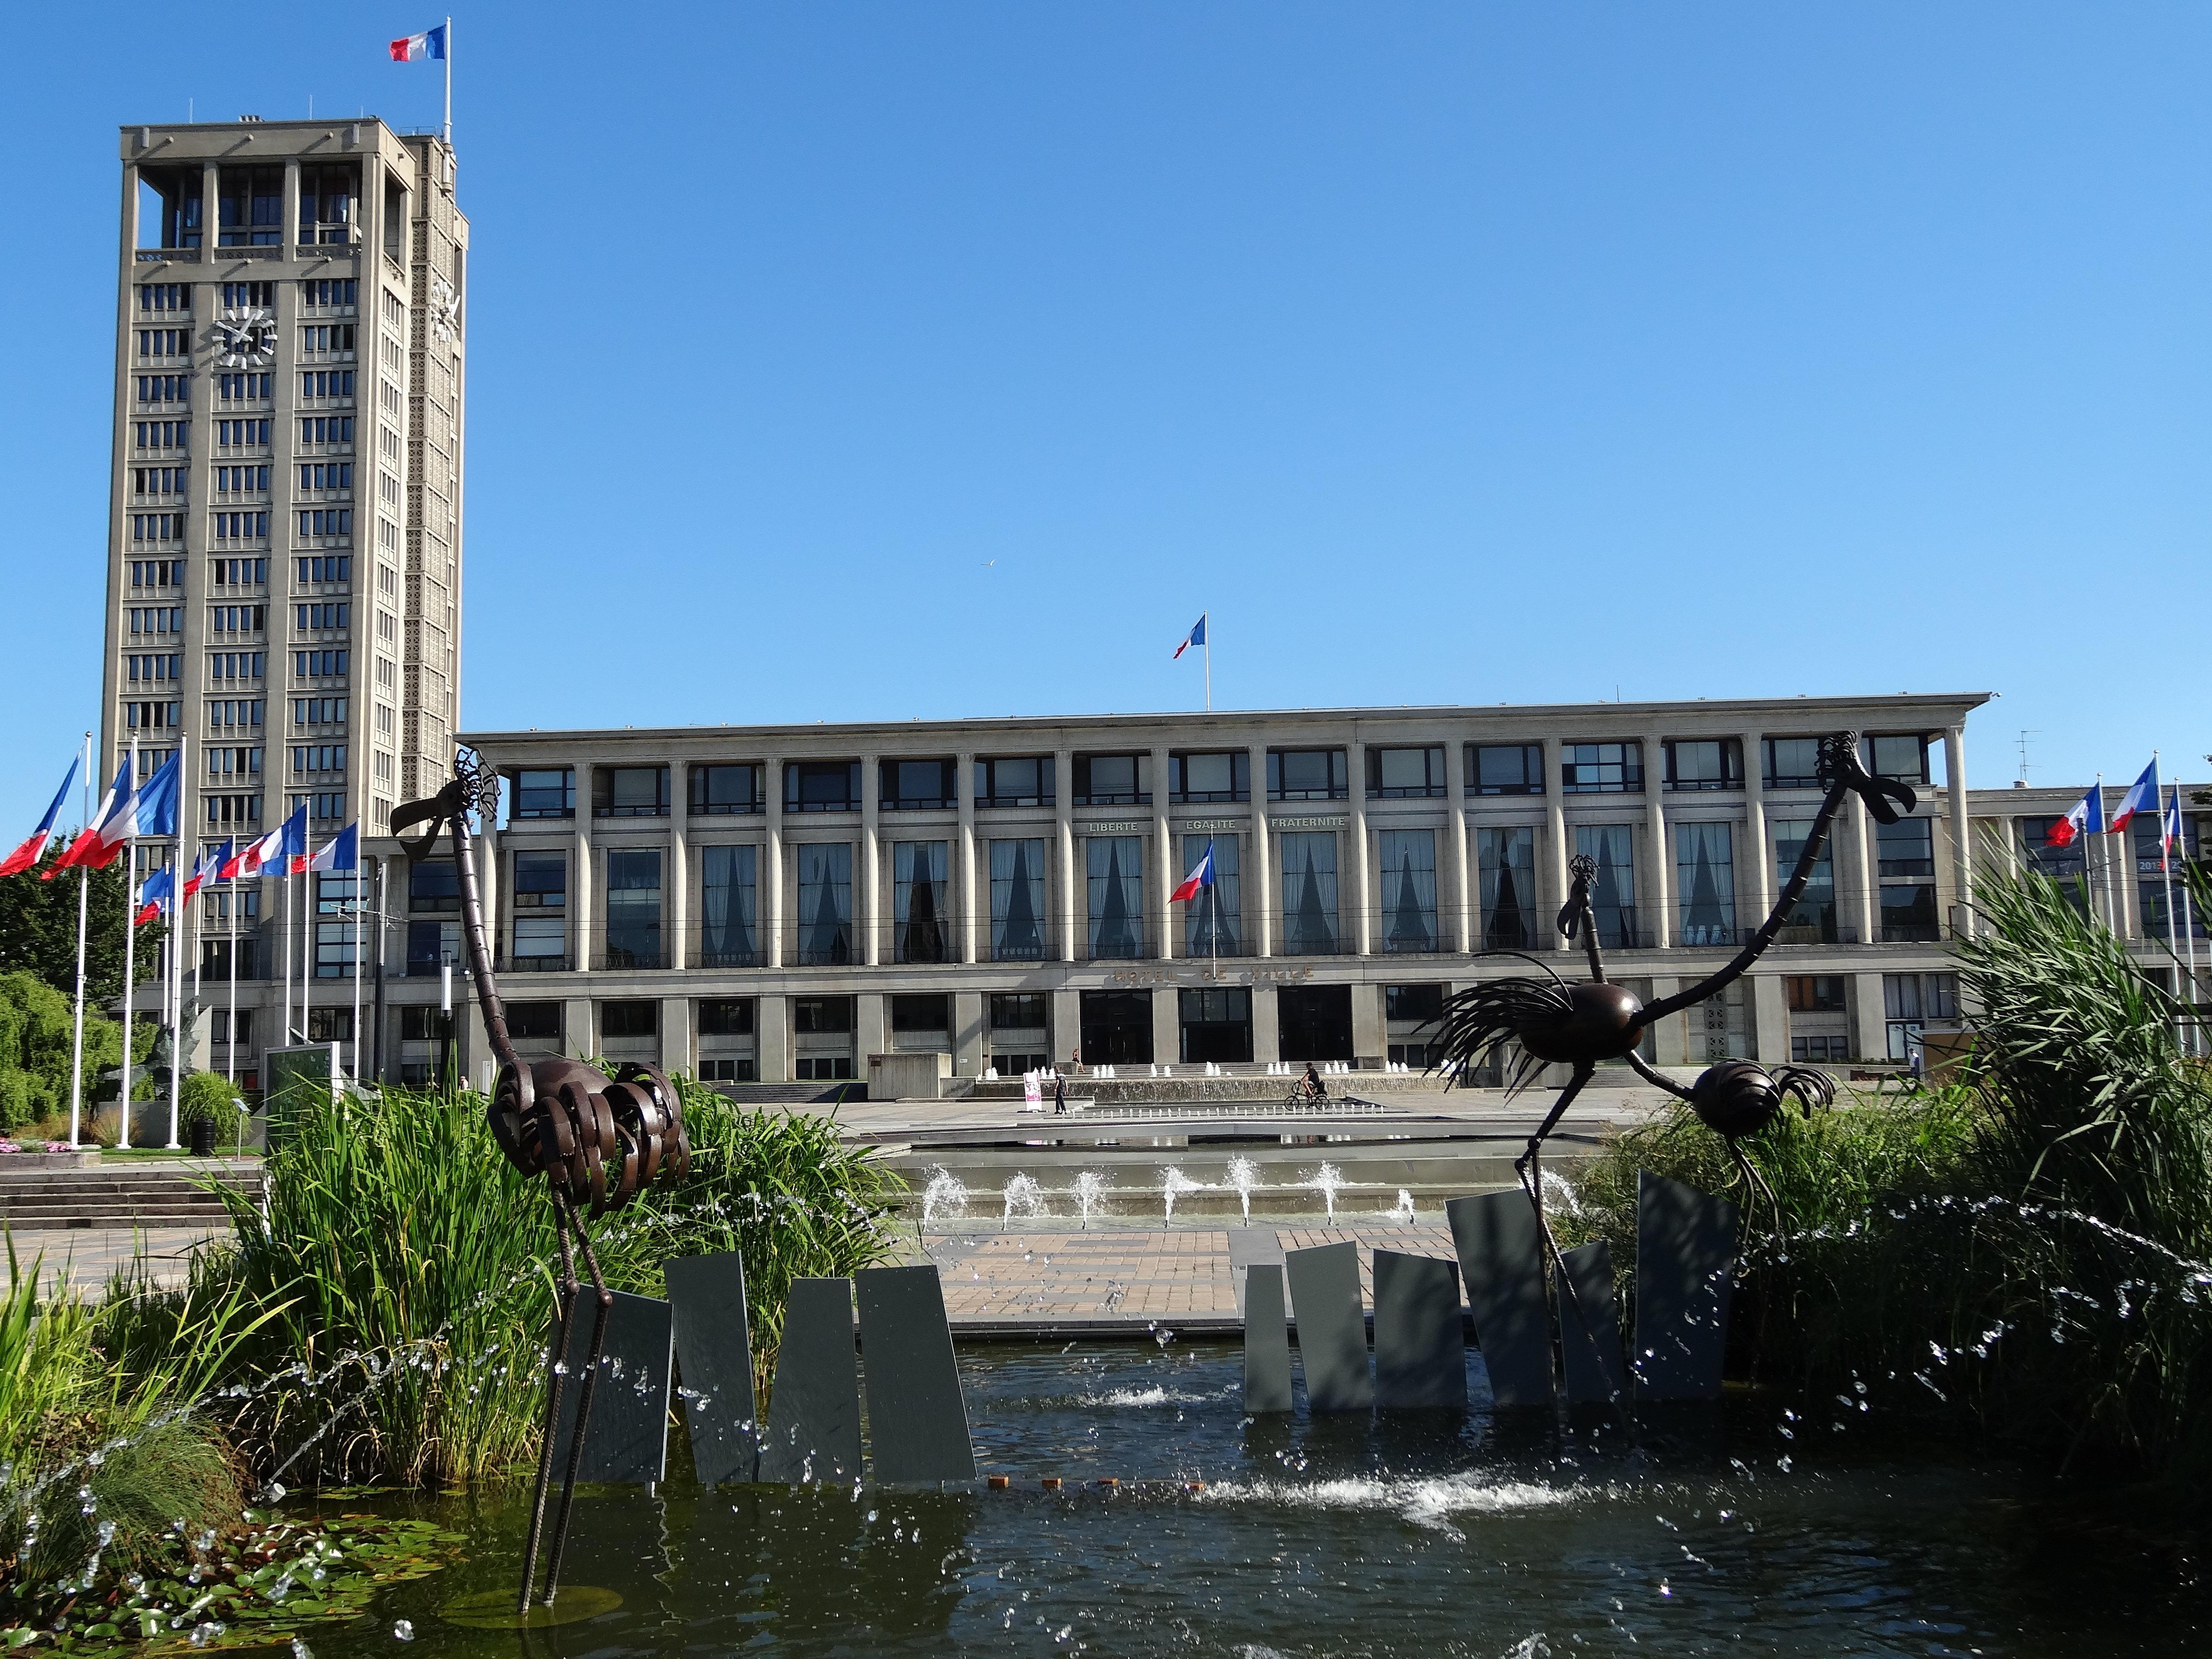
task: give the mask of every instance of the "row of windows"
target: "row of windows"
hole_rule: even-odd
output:
[[[205,822],[211,827],[228,825],[258,825],[261,820],[262,797],[258,794],[210,793],[204,797],[206,812]]]
[[[354,396],[356,371],[350,370],[304,371],[301,374],[301,396],[305,398]]]
[[[271,420],[267,417],[218,419],[218,446],[233,447],[267,446],[270,442]]]
[[[166,681],[181,678],[180,653],[168,653],[158,655],[129,654],[125,659],[127,680],[132,682]]]
[[[303,583],[327,583],[345,581],[350,579],[350,555],[304,556],[297,560],[299,580]]]
[[[262,631],[265,629],[266,605],[260,604],[213,605],[210,611],[211,631],[221,632]]]
[[[127,609],[128,631],[132,635],[174,633],[182,631],[182,606],[161,606],[157,607],[132,607]]]
[[[297,628],[301,630],[337,629],[349,626],[350,605],[346,602],[302,604],[295,605]]]
[[[226,310],[271,309],[276,304],[275,283],[270,281],[226,282],[221,285],[221,305]]]
[[[268,559],[264,557],[225,557],[211,559],[210,562],[210,580],[216,586],[234,586],[266,583]]]
[[[226,652],[210,653],[208,659],[210,680],[260,679],[264,674],[265,652]]]
[[[216,538],[229,540],[265,538],[268,533],[269,511],[263,510],[219,512],[211,515],[212,533]]]
[[[319,490],[351,488],[353,481],[353,464],[349,462],[324,464],[301,465],[300,468],[300,488],[303,490]]]
[[[347,718],[349,698],[340,697],[296,698],[293,700],[295,725],[302,726],[319,724],[343,723]]]
[[[301,678],[342,676],[348,672],[349,653],[344,650],[295,651],[295,677]]]
[[[176,701],[156,702],[134,701],[125,704],[125,726],[130,729],[164,729],[174,727],[180,723],[180,704]]]
[[[189,395],[189,374],[142,374],[136,377],[136,399],[142,404],[186,401]]]
[[[348,323],[305,325],[301,328],[301,349],[306,352],[351,351],[356,349],[356,325]]]
[[[299,533],[304,537],[350,535],[352,529],[353,508],[303,510],[299,512]]]
[[[272,396],[273,377],[269,372],[254,373],[226,373],[217,375],[218,398],[225,401],[245,401],[265,399]]]
[[[320,308],[349,307],[357,305],[357,279],[313,279],[301,282],[301,301],[304,306]]]
[[[216,728],[258,727],[263,724],[264,699],[256,698],[247,699],[210,699],[206,705],[208,725]]]
[[[191,284],[179,283],[143,283],[137,286],[138,307],[142,313],[191,309]]]
[[[137,330],[137,353],[142,358],[189,356],[191,347],[189,328],[155,328]]]
[[[1641,742],[1562,744],[1561,793],[1642,793],[1645,786]],[[1448,793],[1443,745],[1370,748],[1366,753],[1367,793],[1370,799],[1442,797]],[[1170,754],[1170,799],[1188,805],[1250,799],[1249,751]],[[1152,799],[1149,754],[1074,756],[1073,804],[1081,805],[1149,805]],[[1288,801],[1348,798],[1346,750],[1269,751],[1268,797]],[[785,810],[794,812],[858,810],[861,804],[860,761],[794,761],[783,763]],[[1733,738],[1664,741],[1668,790],[1697,792],[1743,787],[1741,744]],[[1471,795],[1541,794],[1545,787],[1542,744],[1466,744]],[[1045,805],[1054,799],[1054,759],[1049,756],[978,759],[974,782],[979,805]],[[885,810],[948,808],[957,805],[956,763],[947,758],[880,762],[878,799]],[[665,767],[596,768],[593,805],[598,816],[653,816],[668,811],[671,793]],[[690,801],[693,812],[761,811],[761,763],[692,765]],[[1817,787],[1818,738],[1763,739],[1766,787]],[[519,789],[530,799],[518,816],[567,816],[574,812],[574,781],[563,768],[519,773]],[[1883,776],[1926,782],[1925,739],[1908,735],[1867,739],[1870,763]]]
[[[188,445],[191,422],[187,420],[173,419],[156,421],[140,421],[133,423],[134,444],[137,448],[183,448]]]
[[[206,771],[211,779],[240,775],[258,775],[262,769],[263,749],[258,746],[217,745],[204,749]]]
[[[143,541],[181,539],[185,534],[185,514],[132,514],[131,520],[131,539]]]
[[[296,745],[292,748],[292,769],[295,774],[344,769],[347,764],[347,745],[343,744]]]
[[[190,468],[181,466],[173,466],[135,468],[131,470],[131,488],[135,494],[183,494],[187,489]]]
[[[301,417],[301,441],[302,444],[324,445],[352,442],[354,436],[355,416],[349,415],[341,416]],[[266,441],[265,431],[262,441]]]
[[[132,586],[183,586],[185,561],[179,559],[129,561],[129,582]]]
[[[216,469],[216,488],[219,493],[235,493],[251,491],[266,492],[270,487],[270,466],[266,463],[256,465],[218,465]]]

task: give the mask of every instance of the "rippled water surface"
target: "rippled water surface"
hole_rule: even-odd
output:
[[[2011,1469],[1879,1443],[1879,1417],[1839,1406],[1782,1427],[1780,1407],[1745,1401],[1717,1417],[1574,1437],[1468,1419],[1243,1420],[1236,1348],[1170,1341],[1159,1346],[970,1347],[961,1358],[981,1467],[1013,1478],[1008,1492],[697,1490],[683,1480],[658,1495],[601,1491],[580,1500],[566,1579],[618,1594],[620,1606],[585,1621],[526,1634],[463,1628],[440,1617],[455,1598],[511,1583],[519,1553],[520,1505],[457,1503],[448,1517],[477,1540],[455,1571],[394,1589],[372,1625],[309,1637],[320,1657],[398,1653],[394,1621],[411,1621],[414,1654],[600,1656],[1047,1653],[1267,1656],[1674,1654],[2165,1655],[2206,1650],[2208,1605],[2189,1546],[2077,1503]],[[1486,1401],[1479,1360],[1470,1360],[1474,1397]]]

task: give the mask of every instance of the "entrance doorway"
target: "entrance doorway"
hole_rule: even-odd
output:
[[[1151,992],[1139,990],[1081,991],[1080,995],[1081,1054],[1085,1066],[1102,1064],[1150,1064],[1153,1059]]]
[[[1227,987],[1182,990],[1179,991],[1180,1059],[1183,1063],[1248,1062],[1253,1058],[1250,991],[1248,988]]]
[[[1280,1055],[1285,1060],[1324,1060],[1350,1061],[1355,1059],[1350,986],[1287,986],[1277,991]]]

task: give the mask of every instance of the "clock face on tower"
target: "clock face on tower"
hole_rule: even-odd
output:
[[[216,362],[224,368],[241,369],[264,368],[273,361],[276,349],[276,325],[269,311],[257,307],[236,307],[222,311],[215,325]]]

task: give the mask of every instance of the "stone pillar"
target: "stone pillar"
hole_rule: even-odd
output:
[[[1832,829],[1838,841],[1837,877],[1845,890],[1838,908],[1844,908],[1859,944],[1880,942],[1876,923],[1878,872],[1869,843],[1869,818],[1862,799],[1854,793],[1848,797],[1845,808]]]
[[[1540,878],[1539,915],[1553,915],[1565,904],[1568,890],[1569,845],[1563,805],[1563,746],[1560,738],[1547,737],[1542,740],[1546,822],[1536,862]],[[1576,947],[1554,929],[1546,928],[1553,950],[1565,951]]]
[[[570,919],[574,933],[574,965],[577,970],[589,970],[596,966],[593,940],[603,933],[597,914],[592,849],[592,766],[580,762],[574,767],[576,804],[574,807]]]
[[[1073,989],[1056,988],[1050,993],[1050,1029],[1048,1034],[1051,1061],[1055,1067],[1066,1069],[1071,1056],[1080,1044],[1080,994]]]
[[[856,1075],[866,1077],[870,1055],[890,1052],[886,995],[878,992],[861,992],[855,998]]]
[[[659,1004],[660,1043],[660,1062],[664,1071],[691,1073],[695,1070],[693,1053],[694,1048],[690,1000],[685,996],[661,998]]]
[[[1684,1013],[1677,1012],[1658,1021],[1651,1029],[1654,1053],[1652,1064],[1661,1066],[1677,1066],[1689,1064]],[[1650,1000],[1657,1001],[1674,994],[1680,987],[1680,977],[1655,975],[1650,981]]]
[[[1753,1057],[1769,1067],[1789,1061],[1788,1018],[1783,975],[1778,973],[1755,971],[1747,975],[1753,1026],[1752,1037]]]
[[[1963,724],[1948,726],[1944,735],[1948,815],[1952,842],[1953,895],[1957,931],[1962,934],[1971,933],[1972,854],[1966,781],[1963,746]],[[2121,839],[2121,851],[2127,852],[2126,837]]]
[[[952,995],[952,1020],[953,1066],[957,1076],[980,1077],[988,1061],[983,1018],[984,1000],[982,992],[960,990]]]
[[[979,883],[976,854],[975,775],[975,757],[972,751],[956,756],[958,830],[954,854],[957,863],[957,907],[961,939],[960,961],[971,965],[984,958],[981,951],[984,887]]]
[[[1759,734],[1747,732],[1741,736],[1745,817],[1740,833],[1746,845],[1738,852],[1738,938],[1747,938],[1765,919],[1776,897],[1780,876],[1769,877],[1771,851],[1764,811],[1764,790]]]
[[[301,167],[299,157],[289,157],[285,160],[283,189],[281,234],[283,245],[295,246],[301,245],[299,209],[301,189]],[[364,353],[361,361],[370,361]]]
[[[1355,951],[1363,957],[1372,954],[1373,915],[1371,867],[1373,858],[1367,835],[1365,744],[1355,738],[1347,746],[1349,824],[1346,854],[1354,862],[1349,896],[1355,908],[1356,922],[1351,936]]]
[[[1266,1063],[1280,1060],[1279,1009],[1275,988],[1273,985],[1256,983],[1251,988],[1251,1010],[1253,1030],[1253,1058],[1255,1062]]]
[[[1877,972],[1852,974],[1849,1000],[1854,1053],[1860,1060],[1878,1061],[1887,1059],[1883,975]]]
[[[1180,1007],[1178,989],[1171,984],[1155,986],[1149,992],[1152,1015],[1153,1062],[1171,1065],[1180,1061]]]
[[[756,1017],[757,1076],[761,1082],[789,1082],[793,1074],[789,1025],[789,1000],[781,994],[762,994],[757,999]]]
[[[590,1055],[599,1051],[594,1018],[594,1004],[587,996],[564,1000],[562,1046],[567,1053]],[[398,1021],[395,1009],[392,1021],[396,1029]]]
[[[1387,1034],[1383,989],[1381,984],[1358,982],[1350,987],[1353,1044],[1356,1063],[1364,1066],[1372,1062],[1378,1066],[1387,1056]]]
[[[880,757],[866,753],[861,757],[861,842],[860,867],[855,872],[857,890],[856,920],[863,940],[861,963],[872,968],[883,962],[884,915],[879,858],[880,834]],[[876,1051],[864,1049],[860,1060],[864,1066],[866,1053]]]
[[[1450,843],[1444,866],[1449,872],[1450,902],[1442,928],[1449,949],[1464,954],[1474,951],[1475,895],[1471,877],[1466,805],[1468,787],[1465,766],[1466,746],[1462,742],[1446,744],[1448,792],[1448,835]]]
[[[1152,955],[1162,961],[1180,955],[1175,909],[1167,898],[1179,881],[1175,851],[1170,842],[1169,811],[1170,750],[1157,747],[1151,753],[1153,857],[1153,879],[1147,883],[1146,912],[1158,929]],[[1156,1058],[1174,1059],[1173,1048],[1163,1056],[1159,1052],[1158,1040],[1160,1016],[1155,1012]]]
[[[784,852],[782,817],[783,789],[781,763],[772,760],[764,763],[765,797],[765,839],[760,877],[762,929],[765,939],[765,963],[769,968],[781,968],[784,961]],[[764,1035],[762,1040],[762,1079],[769,1081]],[[787,1080],[787,1067],[773,1073],[774,1080]],[[762,998],[763,1012],[772,998]],[[780,1062],[787,1051],[779,1048]]]
[[[220,238],[220,210],[219,164],[211,159],[202,167],[202,260],[210,265],[216,260]],[[220,286],[211,289],[209,295],[212,309],[219,309]],[[364,159],[364,177],[368,164]]]
[[[1271,877],[1270,830],[1267,819],[1267,751],[1263,744],[1249,750],[1249,836],[1244,851],[1249,860],[1240,876],[1244,915],[1243,919],[1250,951],[1255,957],[1265,958],[1273,955],[1273,887]],[[1258,1018],[1255,990],[1255,1041],[1258,1043]],[[1273,1030],[1273,996],[1269,996],[1269,1029]]]
[[[1084,891],[1082,873],[1076,865],[1076,849],[1072,828],[1073,751],[1064,749],[1055,751],[1054,807],[1057,844],[1058,889],[1054,910],[1058,923],[1060,961],[1069,963],[1077,960],[1078,919],[1082,908],[1076,895]],[[1072,1038],[1054,1055],[1055,1060],[1063,1060]],[[1059,994],[1055,994],[1054,1017],[1059,1019]],[[1054,1034],[1055,1042],[1061,1042],[1057,1029]]]
[[[1646,773],[1646,881],[1640,884],[1639,907],[1645,914],[1638,928],[1639,936],[1654,948],[1667,949],[1673,945],[1674,919],[1672,904],[1672,860],[1668,839],[1665,800],[1658,778]]]
[[[671,763],[672,817],[668,886],[670,911],[668,961],[671,969],[684,969],[699,954],[690,948],[690,935],[694,924],[690,872],[687,809],[689,795],[679,791],[683,773],[682,766]]]

